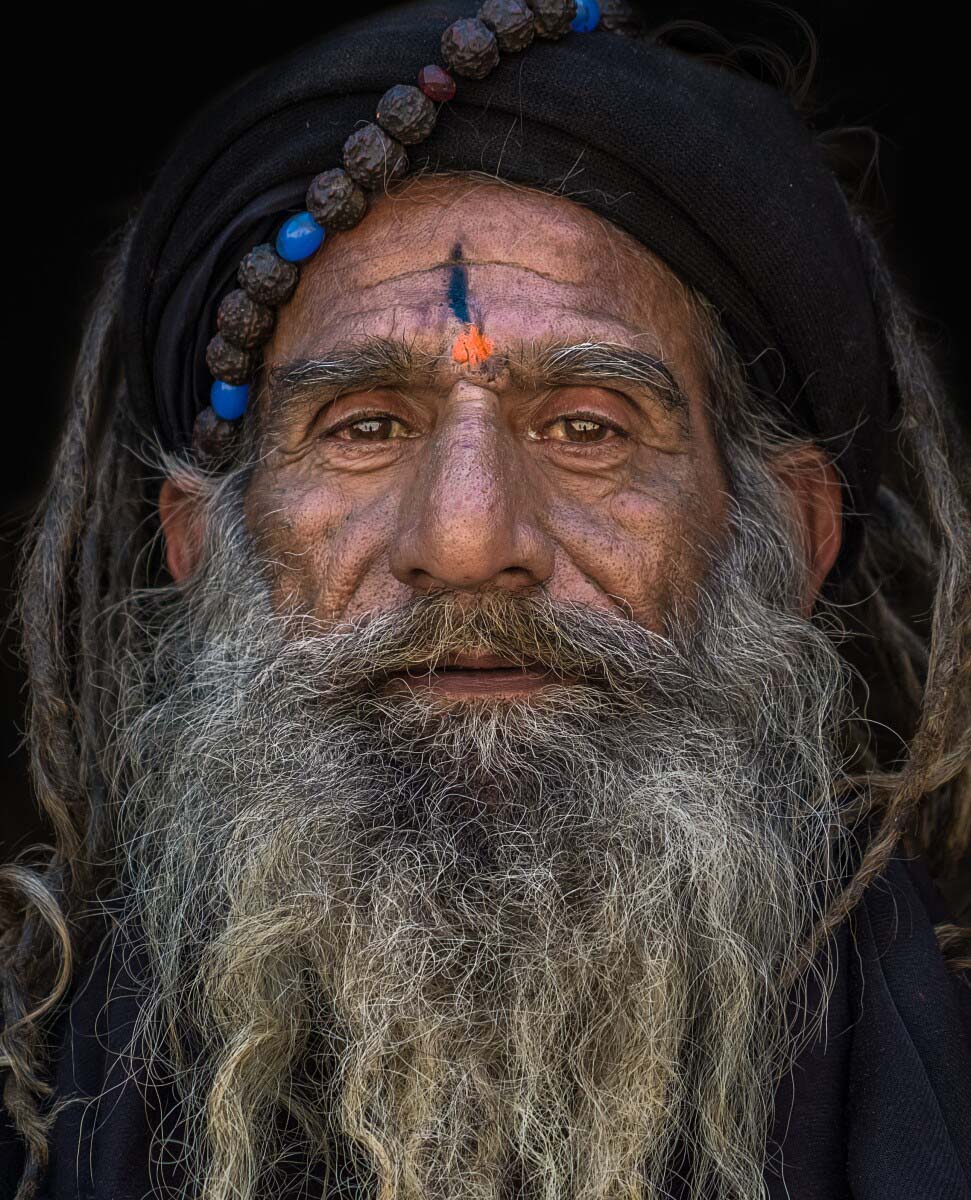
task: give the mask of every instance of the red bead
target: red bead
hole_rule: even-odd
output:
[[[449,73],[437,65],[431,64],[422,68],[418,75],[418,88],[430,99],[437,102],[444,102],[452,100],[456,93],[456,82]]]

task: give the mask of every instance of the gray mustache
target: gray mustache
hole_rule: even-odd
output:
[[[313,657],[315,644],[319,647],[323,678],[317,681],[329,692],[331,688],[378,687],[393,675],[407,672],[419,674],[444,667],[451,656],[476,653],[494,655],[522,667],[543,669],[555,677],[638,694],[661,688],[666,694],[689,678],[681,654],[671,640],[621,615],[553,599],[545,594],[512,598],[505,592],[482,593],[471,603],[443,593],[418,598],[405,607],[347,622],[335,629],[305,626],[295,643]]]

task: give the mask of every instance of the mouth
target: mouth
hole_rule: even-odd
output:
[[[429,691],[454,698],[495,697],[512,697],[531,693],[564,681],[547,668],[538,664],[518,662],[492,655],[469,653],[451,655],[442,662],[419,664],[391,676],[386,686],[393,691],[403,688]]]

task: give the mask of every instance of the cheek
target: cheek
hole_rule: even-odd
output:
[[[386,560],[396,501],[386,490],[370,499],[350,495],[331,478],[322,481],[319,473],[308,472],[305,477],[296,471],[253,481],[246,505],[247,523],[261,555],[271,564],[274,575],[274,599],[278,608],[310,612],[323,621],[367,611],[387,601],[387,583],[377,584],[376,577],[391,578],[379,565]]]
[[[565,562],[561,577],[561,591],[566,594],[592,584],[600,594],[629,607],[636,621],[660,632],[673,606],[692,603],[712,555],[724,538],[727,501],[720,473],[709,474],[683,458],[600,498],[597,504],[566,503],[562,498],[551,506],[551,517]]]

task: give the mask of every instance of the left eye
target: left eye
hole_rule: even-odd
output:
[[[578,442],[591,442],[602,441],[613,430],[613,426],[606,423],[587,416],[578,415],[559,418],[546,427],[549,433],[555,440]]]
[[[345,440],[379,441],[408,436],[405,426],[399,421],[387,414],[380,414],[358,418],[344,424],[331,431],[330,436]]]

